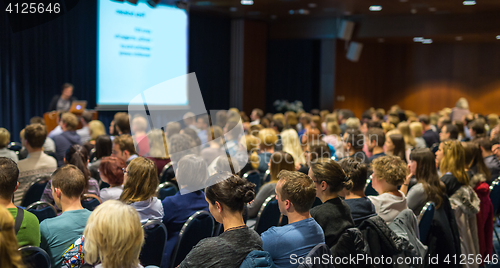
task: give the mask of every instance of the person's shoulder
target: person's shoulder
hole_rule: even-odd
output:
[[[29,226],[35,226],[39,227],[40,224],[37,217],[32,213],[26,210],[24,212],[24,218],[23,222],[24,222]]]

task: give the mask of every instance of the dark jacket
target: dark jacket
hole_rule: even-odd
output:
[[[346,229],[354,227],[354,223],[351,214],[349,206],[338,197],[328,200],[324,203],[311,209],[310,211],[311,215],[322,228],[325,236],[325,242],[328,247],[331,248],[336,244],[340,236]]]
[[[424,132],[422,136],[426,143],[427,148],[430,148],[434,145],[432,144],[438,143],[440,142],[439,135],[438,133],[433,131],[434,130],[428,130]]]
[[[72,146],[76,144],[81,144],[81,140],[79,135],[74,131],[64,131],[64,132],[54,137],[53,138],[56,148],[56,153],[55,151],[58,167],[64,165],[64,159],[66,151]]]
[[[275,266],[270,255],[268,251],[261,251],[255,250],[250,252],[242,263],[239,268],[274,268]]]
[[[363,238],[363,234],[361,232],[358,228],[349,228],[343,232],[338,241],[331,249],[331,252],[334,258],[338,258],[341,259],[345,257],[349,259],[353,256],[357,256],[357,254],[367,255],[369,251],[368,245]],[[335,267],[350,267],[355,268],[360,267],[370,267],[363,261],[352,263],[347,262],[341,263],[337,263]]]
[[[427,248],[419,239],[419,233],[417,219],[412,210],[406,209],[401,212],[398,215],[390,225],[389,223],[389,227],[402,239],[403,251],[400,255],[400,257],[406,257],[415,258],[413,257],[425,258],[425,255]],[[424,263],[415,263],[415,261],[411,267],[423,267]],[[405,264],[400,264],[396,267],[410,267],[409,265]]]
[[[489,183],[490,185],[492,181],[496,179],[500,176],[500,162],[498,158],[494,155],[492,155],[484,158],[484,161],[491,174],[491,180]]]
[[[57,108],[57,103],[60,97],[60,95],[55,95],[52,99],[50,103],[48,111],[55,111]],[[73,96],[71,96],[70,99],[70,103],[71,105],[73,101],[77,100],[77,98]]]

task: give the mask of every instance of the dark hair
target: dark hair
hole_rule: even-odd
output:
[[[195,130],[189,127],[183,129],[183,134],[185,134],[189,136],[194,142],[197,146],[201,146],[202,144],[201,140],[197,134]]]
[[[221,110],[216,113],[216,125],[221,126],[219,127],[224,128],[227,122],[228,116],[227,117],[227,112],[223,110]]]
[[[463,144],[465,155],[465,160],[466,168],[473,171],[475,175],[476,174],[483,174],[488,182],[491,180],[491,174],[485,163],[483,158],[481,149],[479,144],[475,142],[465,142]]]
[[[329,147],[327,143],[326,143],[322,141],[314,140],[309,144],[310,154],[310,161],[312,162],[316,160],[317,159],[326,158],[330,158],[331,156],[331,152]]]
[[[446,124],[446,133],[449,133],[449,139],[454,139],[454,140],[458,139],[458,133],[459,135],[458,127],[456,125],[450,124]]]
[[[373,141],[374,139],[377,143],[377,147],[383,147],[385,142],[385,134],[383,129],[381,128],[371,128],[367,131],[367,135],[366,135],[369,142]]]
[[[214,205],[216,201],[228,207],[231,211],[238,212],[243,212],[245,204],[251,201],[255,198],[255,184],[252,183],[235,175],[228,173],[217,173],[209,178],[209,181],[219,181],[218,183],[208,186],[205,190],[206,198]]]
[[[78,198],[86,191],[88,183],[88,179],[84,175],[79,168],[73,165],[69,164],[56,170],[51,176],[52,186],[61,190],[64,195],[70,198]]]
[[[403,135],[399,134],[392,134],[394,135],[390,135],[389,137],[394,145],[395,149],[394,147],[393,155],[396,156],[400,157],[405,163],[406,161],[405,144]]]
[[[74,87],[73,84],[69,83],[64,83],[62,86],[61,91],[63,91],[67,88],[72,87]]]
[[[123,112],[119,112],[115,114],[114,119],[114,125],[116,130],[120,129],[119,130],[123,133],[121,134],[128,134],[132,131],[130,129],[129,116],[127,113]],[[118,135],[118,132],[116,132],[115,135]]]
[[[340,192],[344,187],[348,190],[351,190],[353,184],[351,180],[345,173],[341,166],[335,161],[327,158],[311,164],[311,168],[318,183],[324,181],[328,184],[330,193]]]
[[[284,127],[283,124],[284,123],[280,120],[275,119],[275,120],[272,121],[273,127],[276,127],[278,131],[278,132],[282,132]]]
[[[430,120],[429,116],[425,115],[420,115],[419,118],[419,122],[421,122],[423,124],[428,125],[430,124]]]
[[[256,108],[252,110],[252,112],[255,111],[257,116],[260,118],[262,118],[264,116],[264,112],[260,109],[258,108]]]
[[[292,155],[288,153],[283,151],[279,151],[272,154],[270,160],[270,165],[269,169],[271,178],[270,182],[277,182],[278,180],[278,175],[281,170],[284,170],[295,171],[295,167],[294,160]]]
[[[36,124],[36,123],[40,124],[45,125],[45,121],[42,117],[38,116],[35,116],[30,119],[30,124]]]
[[[474,131],[475,131],[476,135],[480,135],[485,133],[485,128],[484,124],[480,122],[481,121],[476,119],[470,123],[469,128]]]
[[[106,135],[101,135],[96,138],[95,145],[95,157],[97,160],[107,156],[110,156],[112,153],[112,142],[110,137]]]
[[[316,187],[312,179],[307,175],[301,172],[295,171],[282,170],[278,175],[279,183],[281,183],[280,195],[282,201],[286,200],[290,200],[294,207],[297,212],[302,213],[306,212],[310,210],[315,200],[316,196]]]
[[[349,178],[350,178],[353,184],[352,191],[364,191],[366,183],[368,176],[368,169],[367,165],[363,163],[358,161],[354,158],[343,158],[339,163],[341,167]]]
[[[12,159],[4,157],[0,157],[0,197],[6,199],[11,199],[16,187],[19,175],[19,170],[16,163]]]
[[[360,130],[359,129],[355,129],[349,128],[351,129],[347,129],[345,133],[349,134],[348,135],[347,139],[345,141],[346,143],[351,144],[352,148],[357,151],[362,150],[364,146],[364,136]]]
[[[416,174],[415,175],[418,182],[422,183],[425,192],[427,196],[428,200],[433,201],[436,205],[437,208],[439,208],[442,202],[442,197],[444,194],[444,186],[441,182],[438,175],[436,166],[435,157],[431,150],[427,148],[421,149],[416,149],[411,152],[410,156],[410,160],[416,162],[417,164]]]
[[[90,178],[90,173],[87,167],[88,161],[88,153],[87,149],[83,146],[78,144],[76,144],[72,146],[66,151],[65,158],[65,159],[68,165],[69,164],[76,166],[83,174],[86,180],[85,188],[85,192],[88,188],[88,181]]]
[[[384,118],[384,116],[381,112],[377,111],[376,113],[375,111],[375,115],[379,120],[383,120]]]
[[[123,159],[116,157],[112,156],[102,157],[99,167],[100,173],[106,177],[111,185],[123,185],[124,174],[123,169],[127,167],[126,163]]]
[[[28,125],[25,129],[25,134],[24,136],[27,141],[32,148],[42,148],[45,141],[47,137],[47,133],[46,128],[44,125],[37,123],[36,124],[32,124]]]
[[[494,142],[497,142],[494,144],[498,144],[498,139],[492,140],[491,140],[487,138],[481,138],[477,140],[476,139],[476,143],[486,151],[492,151],[492,147]]]

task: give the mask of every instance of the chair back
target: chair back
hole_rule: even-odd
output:
[[[496,179],[495,179],[490,186],[490,194],[489,196],[493,205],[493,211],[495,216],[498,215],[498,211],[500,206],[500,177]]]
[[[172,165],[173,165],[172,162],[168,162],[163,168],[161,173],[160,174],[160,183],[163,183],[169,181],[173,178],[168,170],[171,168],[173,168]]]
[[[330,249],[328,247],[325,243],[322,243],[317,245],[310,251],[306,257],[307,260],[312,260],[316,258],[318,258],[322,259],[325,254],[328,256],[331,255]],[[318,262],[320,263],[312,262],[313,263],[304,262],[297,267],[300,268],[334,268],[334,265],[330,262]]]
[[[254,229],[259,235],[264,232],[268,230],[269,228],[274,226],[278,226],[280,222],[281,214],[279,209],[278,202],[275,197],[275,195],[271,195],[265,200],[260,209],[256,219],[256,223]]]
[[[51,261],[49,256],[46,251],[45,251],[39,247],[33,246],[25,246],[18,249],[18,250],[21,254],[23,262],[27,267],[34,268],[51,268]]]
[[[271,179],[270,170],[268,169],[263,176],[263,179],[262,184],[269,182]]]
[[[50,175],[46,175],[48,176],[42,176],[38,178],[32,183],[31,184],[26,192],[23,197],[21,204],[22,207],[26,207],[35,202],[39,201],[47,184],[50,179]]]
[[[212,237],[216,237],[223,233],[224,232],[224,228],[223,224],[216,222],[215,223],[214,231]]]
[[[435,209],[435,204],[432,202],[427,202],[420,212],[418,219],[418,223],[420,236],[420,240],[423,244],[427,244],[427,240],[431,226],[434,217]]]
[[[256,170],[252,170],[247,172],[243,175],[243,178],[250,182],[255,184],[255,193],[256,195],[261,186],[261,178],[259,172]]]
[[[170,182],[164,182],[159,185],[157,189],[157,195],[160,200],[162,200],[166,198],[167,196],[171,196],[175,195],[178,191],[177,187],[172,183]]]
[[[44,219],[56,217],[57,215],[57,211],[55,207],[51,204],[47,202],[43,201],[37,201],[27,206],[26,210],[32,213],[38,218],[39,222],[42,222]],[[42,205],[46,207],[39,209],[37,207]]]
[[[181,230],[179,234],[178,240],[176,245],[171,256],[171,263],[170,267],[176,267],[180,264],[195,245],[200,241],[205,238],[212,237],[214,230],[214,219],[210,213],[206,211],[197,211],[186,221]]]
[[[101,199],[96,195],[94,194],[84,194],[81,199],[81,201],[82,207],[83,207],[91,211],[93,211],[96,207],[102,203]]]
[[[20,151],[21,151],[23,146],[22,145],[20,142],[11,142],[7,145],[7,149],[14,151],[17,155],[18,155]]]
[[[144,266],[153,265],[157,266],[161,266],[161,263],[164,251],[167,241],[167,230],[165,226],[161,221],[157,220],[148,220],[143,226],[145,237],[145,243],[142,249],[139,257],[140,263]]]
[[[378,195],[377,191],[373,188],[372,183],[372,176],[371,174],[366,183],[365,190],[365,195],[368,196],[376,196]]]

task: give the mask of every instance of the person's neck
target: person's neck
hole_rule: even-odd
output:
[[[0,205],[4,206],[6,208],[15,208],[17,207],[13,204],[12,199],[12,195],[11,198],[7,199],[0,198]]]
[[[374,155],[379,154],[384,152],[383,147],[377,147],[379,146],[375,147],[374,147],[372,151],[373,156]]]
[[[61,206],[62,212],[77,210],[79,210],[83,209],[80,198],[76,198],[70,199],[63,196],[61,200]]]
[[[431,125],[428,125],[424,126],[424,132],[430,130],[432,130]]]
[[[350,155],[351,157],[355,155],[357,153],[363,151],[361,150],[351,150],[352,153]]]
[[[391,194],[396,196],[400,196],[399,190],[395,186],[393,187],[388,187],[384,189],[383,190],[382,194],[386,193]]]
[[[309,211],[308,211],[304,213],[292,212],[294,213],[288,213],[287,218],[288,216],[288,222],[289,224],[303,220],[310,218],[311,216]]]
[[[42,148],[33,148],[29,146],[26,146],[26,148],[29,154],[35,153],[37,152],[41,152],[42,150]]]
[[[351,199],[356,199],[365,197],[364,191],[350,191],[345,197],[346,200]]]
[[[485,158],[493,155],[493,152],[491,151],[484,151],[482,152],[483,158]]]
[[[274,154],[274,147],[263,147],[261,150],[261,152],[267,152],[272,154],[273,152]]]
[[[319,197],[322,202],[323,203],[324,203],[329,200],[332,199],[339,197],[337,193],[329,193],[325,192],[323,193],[322,193],[320,197]]]
[[[224,232],[225,231],[229,229],[239,227],[244,227],[245,225],[245,223],[241,214],[242,213],[228,213],[223,219]]]

